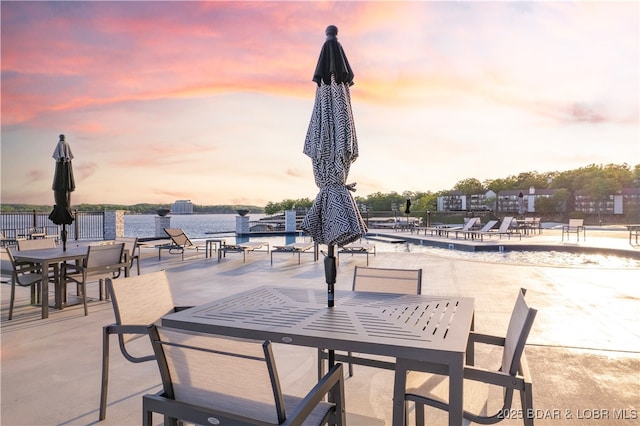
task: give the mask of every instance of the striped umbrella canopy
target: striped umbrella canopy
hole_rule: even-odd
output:
[[[63,226],[61,233],[61,239],[63,243],[63,250],[66,250],[67,233],[65,225],[70,225],[74,221],[70,208],[70,193],[75,190],[75,184],[71,160],[74,158],[69,145],[65,140],[65,136],[61,134],[58,142],[52,156],[56,161],[55,172],[52,187],[54,194],[55,205],[52,212],[50,213],[49,218],[54,224]]]
[[[310,210],[302,221],[301,228],[310,234],[316,243],[328,245],[328,254],[325,259],[325,273],[328,286],[328,307],[334,306],[334,287],[336,276],[335,246],[341,246],[357,240],[366,234],[367,229],[351,194],[356,184],[346,184],[351,164],[358,158],[358,146],[351,104],[349,88],[353,83],[353,73],[343,49],[337,38],[338,28],[332,25],[326,28],[326,40],[322,48],[313,80],[317,85],[315,101],[303,151],[311,159],[316,183],[320,190]]]
[[[346,184],[351,164],[358,158],[358,146],[351,104],[349,88],[353,83],[353,73],[342,47],[337,39],[337,27],[329,26],[326,31],[327,37],[320,54],[313,80],[317,83],[315,102],[304,146],[303,152],[311,158],[316,184],[320,190],[310,210],[300,226],[311,235],[315,242],[332,246],[341,246],[359,239],[366,233],[367,229],[351,193],[355,188],[355,184]]]

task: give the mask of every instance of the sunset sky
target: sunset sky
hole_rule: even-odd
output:
[[[530,171],[563,171],[594,164],[640,164],[640,46],[640,2],[366,2],[218,2],[1,2],[1,153],[2,203],[54,204],[51,186],[55,164],[51,155],[62,132],[73,150],[76,187],[71,203],[167,203],[188,198],[195,204],[264,204],[285,199],[312,198],[317,194],[310,159],[301,153],[316,93],[312,78],[327,26],[333,23],[356,76],[350,93],[361,157],[352,165],[349,182],[357,182],[358,194],[445,190],[464,178],[495,179]]]

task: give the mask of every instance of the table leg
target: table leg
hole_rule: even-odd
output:
[[[407,372],[407,367],[402,359],[396,359],[396,365],[394,382],[393,401],[392,424],[394,426],[404,426],[406,421],[405,416],[406,412],[405,407],[405,395]]]
[[[54,292],[54,308],[59,310],[63,309],[67,301],[66,299],[65,284],[65,278],[62,273],[62,271],[66,271],[65,264],[66,266],[66,262],[63,262],[60,266],[60,274],[55,274],[54,285],[55,285]]]
[[[463,420],[463,380],[464,360],[461,355],[456,354],[449,364],[449,426],[461,425]]]
[[[48,300],[48,288],[49,278],[48,276],[49,262],[43,260],[41,274],[42,274],[41,293],[41,298],[40,296],[42,308],[41,318],[44,319],[48,318],[49,311]]]

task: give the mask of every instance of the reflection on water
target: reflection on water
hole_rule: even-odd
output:
[[[485,251],[473,252],[461,251],[408,243],[400,244],[394,244],[375,241],[377,252],[404,252],[425,253],[440,257],[455,258],[462,260],[492,263],[508,263],[524,265],[564,267],[609,268],[640,268],[640,260],[632,258],[613,255],[589,253],[575,253],[560,251],[519,251],[489,252]]]

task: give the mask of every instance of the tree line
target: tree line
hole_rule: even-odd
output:
[[[540,201],[540,210],[553,210],[555,204],[565,201],[577,191],[581,191],[595,201],[604,201],[623,188],[640,187],[640,163],[632,167],[625,163],[602,165],[592,164],[581,168],[559,172],[524,172],[517,175],[481,181],[476,178],[466,178],[457,182],[452,189],[437,191],[411,191],[383,193],[378,192],[364,196],[356,196],[355,200],[366,211],[380,211],[405,210],[407,199],[411,201],[410,211],[437,211],[437,198],[456,190],[465,195],[482,194],[491,190],[497,194],[504,190],[524,190],[533,186],[537,189],[557,189],[557,195],[550,200]],[[307,198],[293,200],[289,199],[278,202],[269,202],[265,207],[265,214],[271,214],[295,208],[311,207],[314,200]],[[546,201],[550,205],[543,205]]]
[[[437,191],[411,191],[383,193],[378,192],[364,196],[356,196],[355,200],[363,210],[378,211],[405,210],[407,199],[411,201],[411,211],[437,211],[437,198],[454,190],[467,195],[485,193],[490,190],[497,194],[503,190],[523,190],[532,186],[538,189],[558,189],[556,198],[547,202],[559,202],[568,198],[577,191],[581,191],[595,201],[606,201],[608,197],[624,188],[640,187],[640,164],[633,166],[624,163],[603,165],[592,164],[581,168],[559,172],[524,172],[517,175],[481,181],[475,178],[466,178],[457,182],[452,189]],[[268,202],[264,207],[247,205],[193,205],[194,213],[209,214],[234,214],[239,209],[246,209],[255,214],[275,214],[286,210],[310,208],[314,199],[302,198],[300,199],[287,199],[277,202]],[[131,205],[107,204],[80,204],[73,207],[79,211],[123,210],[133,214],[155,214],[157,209],[170,209],[172,204],[163,204],[142,203]],[[2,204],[2,212],[51,211],[52,205],[11,204]],[[541,205],[541,210],[546,207]]]
[[[83,204],[73,205],[71,209],[83,212],[86,211],[104,211],[123,210],[128,214],[156,214],[159,209],[171,209],[172,203],[167,204],[141,203],[132,205],[110,204]],[[259,214],[264,212],[263,208],[259,206],[241,205],[199,205],[193,204],[193,212],[197,214],[235,214],[236,210],[240,210],[244,209],[249,210],[249,213]],[[53,206],[49,205],[15,204],[2,204],[2,213],[17,212],[50,212]]]

